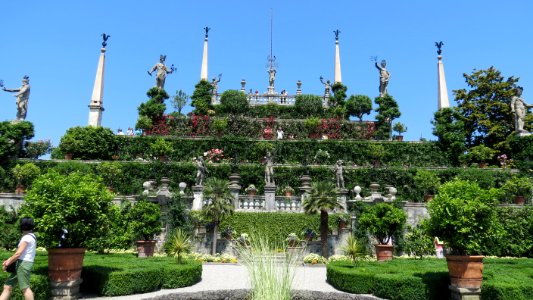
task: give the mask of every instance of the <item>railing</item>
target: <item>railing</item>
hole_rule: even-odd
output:
[[[274,104],[285,106],[290,106],[294,105],[295,101],[296,95],[285,95],[277,93],[269,94],[268,92],[263,94],[247,94],[247,98],[250,106],[256,106],[269,104],[273,103]],[[220,104],[220,95],[222,94],[218,94],[212,97],[213,104]]]
[[[240,195],[237,209],[243,211],[265,211],[266,209],[265,196],[255,195]],[[300,196],[293,196],[289,197],[283,196],[275,196],[275,203],[276,211],[293,212],[302,212],[301,201]]]

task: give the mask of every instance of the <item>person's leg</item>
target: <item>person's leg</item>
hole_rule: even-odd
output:
[[[30,288],[30,281],[31,271],[33,264],[32,262],[22,261],[19,266],[17,270],[17,273],[18,283],[23,295],[26,300],[33,300],[34,298],[32,290]]]
[[[12,288],[12,286],[8,285],[4,285],[4,288],[1,295],[0,296],[0,300],[8,300],[11,294]]]
[[[24,289],[23,288],[22,293],[23,295],[25,300],[34,300],[34,295],[31,289],[29,287]]]

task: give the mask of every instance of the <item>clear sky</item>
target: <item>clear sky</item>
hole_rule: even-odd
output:
[[[365,1],[345,0],[333,1],[233,1],[131,1],[117,0],[65,1],[7,1],[2,2],[0,57],[0,77],[8,88],[19,87],[23,76],[30,75],[31,93],[27,119],[35,124],[37,139],[51,139],[55,147],[68,127],[87,125],[89,104],[92,92],[103,32],[110,34],[106,54],[103,125],[114,130],[135,125],[138,105],[147,100],[145,92],[154,85],[154,79],[145,73],[159,60],[159,54],[167,54],[167,65],[174,64],[178,71],[168,76],[165,88],[172,96],[179,88],[191,95],[200,77],[200,73],[205,25],[211,27],[209,35],[209,78],[223,73],[218,92],[228,89],[239,89],[241,79],[247,79],[247,89],[266,91],[268,84],[265,60],[270,52],[270,16],[273,15],[273,52],[279,64],[276,85],[278,91],[285,89],[291,94],[295,93],[297,80],[302,80],[304,93],[322,94],[323,88],[318,77],[334,80],[334,30],[339,28],[343,84],[348,85],[348,94],[365,94],[373,98],[378,95],[378,73],[369,57],[386,59],[392,75],[388,91],[399,103],[402,116],[397,120],[407,125],[406,140],[433,139],[430,122],[437,107],[437,58],[435,41],[444,41],[443,56],[450,101],[454,105],[452,90],[466,87],[462,74],[494,66],[505,76],[519,76],[526,101],[533,104],[533,73],[532,66],[533,42],[533,2],[529,0],[467,0],[432,1],[426,0],[396,1]],[[0,91],[0,121],[14,119],[16,112],[15,99],[12,94]],[[372,113],[366,120],[375,119]]]

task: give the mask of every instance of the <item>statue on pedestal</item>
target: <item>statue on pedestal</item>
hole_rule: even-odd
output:
[[[273,167],[273,159],[270,152],[267,152],[267,154],[264,159],[265,159],[265,181],[266,185],[275,185],[274,179],[273,178],[274,174]]]
[[[345,188],[344,184],[343,171],[343,161],[341,160],[337,160],[335,167],[336,183],[336,188],[339,189],[343,189]]]
[[[0,80],[0,87],[2,87],[3,91],[10,92],[18,92],[14,96],[18,99],[16,100],[17,108],[17,112],[16,116],[17,120],[21,121],[25,120],[27,114],[27,110],[30,92],[29,78],[27,75],[22,78],[22,86],[17,89],[8,89],[3,86],[3,82]]]
[[[150,76],[152,76],[152,73],[157,70],[156,77],[156,87],[160,89],[164,89],[165,82],[167,73],[168,74],[172,74],[176,69],[173,64],[172,66],[171,64],[170,70],[164,63],[166,59],[166,55],[160,55],[160,62],[155,65],[154,66],[150,71],[147,71]]]
[[[377,57],[373,57],[373,61],[375,62],[375,67],[379,70],[380,74],[380,81],[379,90],[380,94],[379,97],[383,97],[388,94],[387,88],[391,76],[390,72],[386,69],[386,60],[382,60],[379,66],[377,62]]]
[[[213,78],[211,83],[212,89],[212,95],[215,96],[217,95],[218,91],[218,84],[221,80],[221,78],[222,74],[220,74],[218,75],[218,79],[215,77]]]
[[[276,73],[277,71],[275,69],[271,68],[267,71],[269,75],[269,85],[270,87],[274,87],[275,77],[276,79]]]
[[[517,87],[515,90],[515,96],[512,97],[511,102],[511,109],[514,114],[515,124],[515,129],[517,133],[528,133],[524,128],[524,124],[526,115],[529,108],[533,107],[533,105],[528,105],[525,101],[521,96],[523,91],[523,87]]]
[[[206,169],[205,163],[202,157],[200,156],[198,157],[193,159],[195,162],[197,166],[197,172],[195,184],[197,186],[202,186],[206,175],[208,172],[207,167]]]
[[[325,82],[323,76],[319,76],[321,77],[319,78],[321,83],[324,84],[324,88],[325,88],[324,92],[324,96],[325,96],[329,97],[331,88],[331,85],[330,80],[326,80]]]

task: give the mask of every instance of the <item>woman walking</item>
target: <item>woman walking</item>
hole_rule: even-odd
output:
[[[34,296],[32,291],[30,288],[30,277],[36,251],[36,238],[33,232],[34,227],[35,227],[33,219],[27,217],[20,219],[20,229],[23,235],[18,245],[16,252],[9,258],[3,262],[2,267],[4,271],[12,263],[16,263],[16,272],[11,274],[5,282],[3,291],[0,296],[0,300],[8,300],[11,294],[14,285],[18,283],[23,295],[26,300],[33,300]]]

